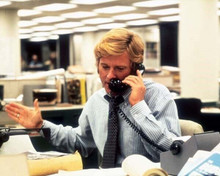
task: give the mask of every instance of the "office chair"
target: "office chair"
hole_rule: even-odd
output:
[[[204,131],[204,130],[201,124],[198,123],[191,120],[187,120],[181,119],[179,120],[181,131],[181,135],[184,136],[191,136],[198,133],[203,133]]]
[[[178,113],[178,115],[180,119],[191,120],[198,123],[202,124],[201,112],[202,104],[201,100],[197,98],[178,98],[174,100],[176,101],[175,102],[177,107]]]

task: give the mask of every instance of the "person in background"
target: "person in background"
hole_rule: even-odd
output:
[[[50,53],[50,56],[48,60],[44,62],[44,65],[48,66],[49,71],[50,70],[58,68],[57,67],[57,63],[56,52],[54,51]]]
[[[38,55],[34,54],[33,54],[31,58],[31,60],[29,64],[30,69],[31,68],[38,67],[43,67],[42,61],[41,63],[39,60]]]
[[[97,64],[97,68],[103,87],[92,95],[87,101],[79,118],[79,125],[76,129],[69,126],[56,125],[48,121],[43,119],[37,100],[34,101],[34,111],[25,106],[15,103],[6,104],[6,111],[10,117],[20,124],[27,128],[50,128],[50,136],[49,141],[61,151],[72,152],[79,151],[83,157],[88,157],[95,148],[97,148],[102,157],[103,155],[108,133],[108,123],[109,101],[105,99],[106,95],[112,97],[122,96],[124,100],[119,106],[120,110],[124,113],[119,113],[118,122],[119,133],[117,136],[117,153],[114,167],[118,166],[122,163],[123,159],[132,154],[140,154],[145,156],[156,163],[160,160],[160,156],[161,150],[169,150],[174,138],[181,135],[176,105],[168,89],[164,85],[147,80],[143,80],[140,70],[136,70],[135,65],[143,63],[144,48],[144,44],[140,37],[135,33],[124,28],[119,28],[111,30],[104,35],[100,42],[96,45],[94,50]],[[111,79],[116,78],[129,86],[127,89],[119,93],[113,91],[108,87]],[[132,124],[136,126],[139,132],[133,129],[128,122],[122,116],[126,116]],[[144,136],[146,136],[152,141],[146,140]],[[142,132],[144,135],[138,135]]]

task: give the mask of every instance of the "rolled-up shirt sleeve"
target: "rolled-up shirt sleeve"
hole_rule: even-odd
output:
[[[59,150],[63,152],[70,153],[72,153],[76,151],[76,150],[80,151],[80,152],[83,156],[87,157],[89,154],[94,148],[94,143],[91,137],[91,134],[82,134],[85,133],[81,131],[81,127],[79,126],[76,128],[74,128],[70,126],[57,125],[50,122],[46,120],[44,120],[43,127],[43,129],[47,129],[46,128],[50,129],[50,135],[49,139],[48,139],[51,144]],[[45,137],[45,136],[42,129],[41,135]],[[88,140],[89,137],[91,140]]]
[[[177,111],[175,103],[169,92],[165,89],[165,91],[161,91],[164,95],[152,96],[152,101],[148,101],[148,105],[145,100],[143,100],[135,105],[131,107],[131,108],[130,112],[134,119],[136,123],[143,133],[147,136],[156,144],[162,147],[166,150],[168,150],[173,141],[172,139],[175,137],[180,136],[180,129]],[[145,144],[148,145],[148,143]]]

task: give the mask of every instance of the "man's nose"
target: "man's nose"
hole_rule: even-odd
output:
[[[114,70],[115,69],[110,69],[107,75],[107,78],[110,79],[117,77],[116,76]]]

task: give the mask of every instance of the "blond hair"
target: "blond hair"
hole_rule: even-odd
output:
[[[117,29],[113,29],[106,33],[99,43],[96,45],[94,51],[96,59],[96,62],[98,65],[100,58],[110,56],[115,56],[122,55],[126,50],[128,54],[132,63],[142,63],[143,61],[144,48],[144,44],[140,37],[135,33],[131,31],[124,28],[115,28]]]

